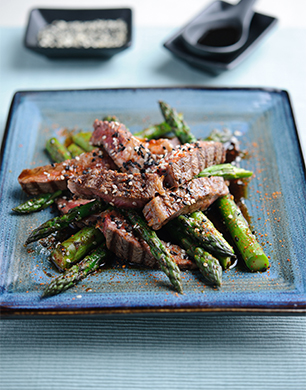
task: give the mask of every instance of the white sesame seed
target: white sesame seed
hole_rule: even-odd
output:
[[[67,22],[63,20],[59,20],[55,21],[51,24],[46,25],[38,34],[38,44],[42,47],[71,48],[71,47],[80,48],[95,48],[118,47],[123,46],[127,38],[127,23],[121,19],[114,20],[108,19],[103,20],[98,19],[91,21],[71,21]]]

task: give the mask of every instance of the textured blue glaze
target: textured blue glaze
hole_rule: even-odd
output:
[[[152,89],[126,89],[26,92],[20,92],[15,95],[7,125],[7,135],[0,175],[0,214],[1,218],[0,235],[0,250],[1,272],[0,279],[1,307],[15,311],[21,309],[43,310],[114,309],[197,309],[201,308],[218,309],[305,309],[306,295],[306,265],[305,261],[306,217],[305,201],[306,197],[305,170],[288,97],[285,91],[253,89],[156,88]],[[40,296],[45,286],[56,273],[48,263],[47,253],[36,248],[29,254],[23,244],[30,231],[51,216],[49,210],[27,216],[14,215],[10,210],[28,197],[21,191],[17,178],[21,170],[48,163],[48,158],[44,152],[45,141],[52,135],[58,136],[63,128],[91,130],[93,121],[107,114],[115,115],[134,132],[150,124],[162,122],[157,100],[164,100],[182,112],[197,137],[204,137],[214,128],[228,128],[241,134],[242,148],[249,149],[250,157],[242,162],[242,166],[255,172],[250,184],[246,204],[252,219],[251,224],[271,261],[271,267],[268,272],[254,274],[238,268],[224,273],[222,289],[212,289],[204,284],[199,273],[188,271],[182,273],[184,294],[179,296],[171,288],[167,279],[160,271],[118,266],[113,269],[107,269],[91,276],[78,286],[58,296],[41,301]]]

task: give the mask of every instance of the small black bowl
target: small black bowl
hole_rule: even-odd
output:
[[[28,49],[51,58],[108,58],[130,47],[132,40],[132,10],[127,8],[118,8],[114,9],[33,9],[30,13],[24,40],[24,44]],[[85,22],[97,20],[115,20],[121,18],[127,25],[127,35],[125,43],[118,47],[105,47],[101,48],[87,47],[68,47],[64,48],[50,47],[43,47],[38,44],[38,34],[47,26],[58,20],[63,20],[66,22],[71,22],[76,21]]]
[[[190,51],[186,46],[182,37],[184,30],[198,19],[200,19],[204,16],[209,17],[209,15],[232,6],[233,5],[223,1],[215,1],[206,8],[203,11],[171,37],[164,43],[164,47],[168,50],[175,56],[180,59],[195,67],[214,74],[219,74],[223,72],[234,68],[250,55],[259,43],[276,24],[277,20],[276,18],[255,12],[250,26],[249,35],[246,43],[237,51],[217,56],[211,55],[208,57],[202,57]]]

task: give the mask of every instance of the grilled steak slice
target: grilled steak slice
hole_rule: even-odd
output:
[[[152,139],[148,141],[146,140],[140,140],[145,147],[150,150],[156,160],[157,161],[160,157],[164,157],[166,153],[172,152],[174,148],[175,148],[180,145],[181,145],[179,139],[175,137],[173,138],[166,138]]]
[[[138,208],[142,207],[156,195],[156,193],[162,194],[166,193],[163,187],[163,179],[155,173],[137,173],[131,174],[110,170],[94,170],[78,177],[72,177],[68,183],[68,187],[73,194],[88,198],[101,198],[112,205],[119,207],[125,207]]]
[[[112,161],[106,153],[104,153],[99,149],[95,149],[94,151],[85,153],[75,158],[59,163],[50,164],[30,169],[24,169],[19,176],[18,180],[23,190],[27,193],[33,195],[37,195],[43,193],[54,192],[59,189],[63,190],[67,189],[67,180],[72,177],[80,175],[88,169],[104,167],[108,169],[114,166]]]
[[[118,257],[122,259],[127,259],[136,263],[146,265],[151,267],[155,265],[155,260],[151,254],[149,247],[145,242],[141,243],[138,237],[134,236],[132,226],[115,210],[107,210],[101,214],[101,218],[97,223],[96,227],[100,229],[105,236],[107,248],[111,250]]]
[[[157,196],[147,203],[143,209],[143,213],[147,221],[149,226],[155,230],[159,229],[169,221],[181,214],[186,214],[198,210],[205,210],[219,197],[228,194],[228,189],[222,177],[213,177],[209,178],[206,177],[194,179],[183,186],[172,191],[168,190],[165,196]]]
[[[164,159],[161,160],[156,170],[159,174],[165,176],[165,185],[170,188],[174,187],[178,187],[192,179],[196,175],[200,173],[203,169],[209,166],[222,163],[225,161],[225,151],[223,146],[220,142],[197,141],[199,142],[179,146],[174,150],[166,155]]]
[[[102,146],[113,160],[117,167],[123,171],[132,173],[156,164],[151,152],[140,141],[140,140],[133,136],[131,132],[127,130],[123,124],[116,122],[99,121],[97,119],[94,123],[94,131],[91,140],[91,144],[98,146]]]
[[[61,214],[65,214],[75,207],[77,207],[88,203],[94,200],[92,199],[85,199],[81,198],[75,199],[68,199],[64,197],[54,200],[57,206],[57,207]]]
[[[97,223],[96,227],[100,229],[106,238],[106,245],[117,257],[128,260],[131,263],[152,267],[157,267],[158,265],[156,260],[151,253],[149,246],[145,241],[134,234],[132,227],[118,211],[114,210],[105,210],[101,215]],[[171,252],[174,260],[180,268],[185,269],[197,268],[193,262],[192,262],[183,249],[176,245],[168,244],[164,243]]]

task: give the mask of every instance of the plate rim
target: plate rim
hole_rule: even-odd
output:
[[[85,316],[92,315],[105,315],[142,314],[146,315],[153,314],[210,314],[256,315],[306,315],[306,304],[301,303],[297,304],[292,302],[290,306],[268,307],[261,306],[255,307],[203,307],[199,306],[195,307],[153,307],[145,308],[141,307],[133,308],[134,307],[94,308],[65,309],[55,308],[49,309],[33,308],[29,309],[15,308],[0,304],[0,318],[24,318],[36,316],[47,318],[54,315],[62,316],[81,315]],[[2,164],[8,136],[11,122],[13,118],[13,112],[15,103],[19,96],[22,95],[45,93],[88,92],[126,91],[165,90],[192,90],[215,91],[246,91],[277,93],[286,97],[294,130],[305,177],[306,180],[306,166],[302,148],[291,101],[288,91],[279,88],[259,87],[216,87],[192,85],[184,86],[170,86],[162,87],[158,86],[140,87],[91,88],[71,89],[46,89],[20,90],[15,92],[12,98],[6,122],[0,153],[0,169]]]
[[[288,309],[276,308],[253,308],[249,307],[241,308],[203,308],[199,307],[195,308],[127,308],[119,308],[105,309],[101,308],[81,309],[70,309],[72,310],[64,309],[15,309],[1,308],[0,306],[0,319],[23,319],[36,317],[41,318],[48,318],[56,316],[60,317],[83,316],[112,316],[135,315],[189,315],[193,314],[204,315],[237,315],[241,316],[246,315],[277,316],[306,316],[306,307],[296,309],[292,308]]]

